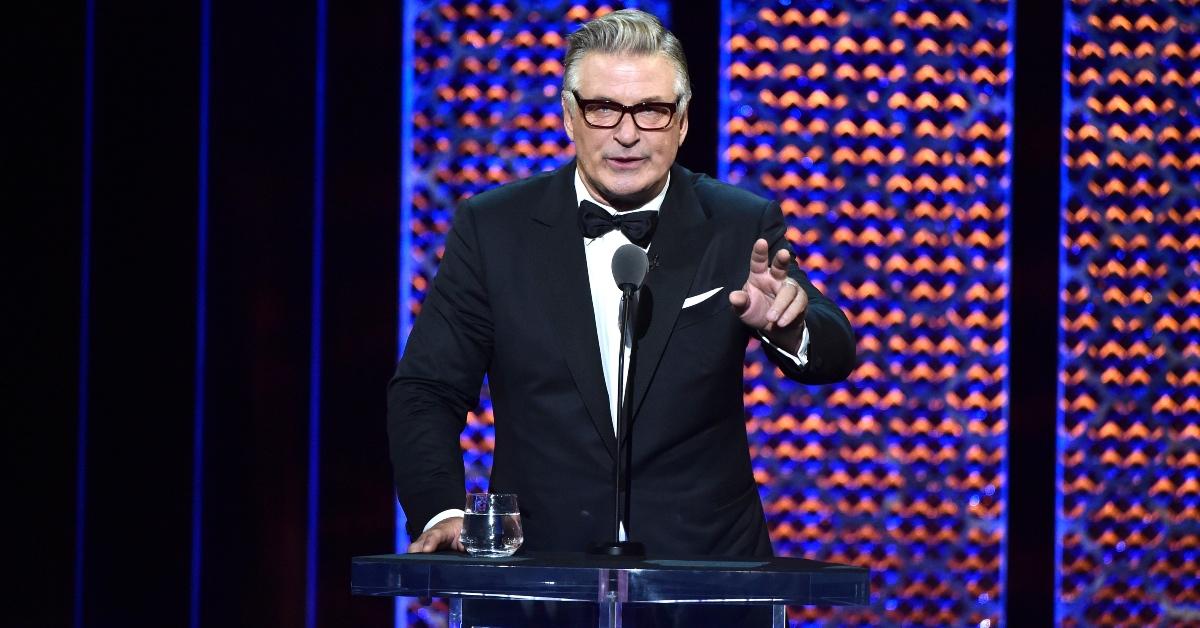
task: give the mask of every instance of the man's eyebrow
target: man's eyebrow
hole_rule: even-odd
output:
[[[654,103],[670,103],[676,100],[673,98],[667,98],[656,95],[641,99],[631,104]],[[594,97],[588,97],[580,93],[581,100],[596,100],[607,101],[622,104],[618,99],[603,95],[599,95]]]

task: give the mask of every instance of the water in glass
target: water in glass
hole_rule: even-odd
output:
[[[467,552],[473,556],[494,557],[503,557],[512,555],[523,543],[523,533],[516,496],[509,494],[472,494],[467,496],[467,502],[464,510],[463,527],[460,539]]]
[[[519,514],[487,514],[465,513],[463,523],[462,542],[468,553],[475,556],[494,557],[510,556],[519,548],[523,541],[523,534]]]

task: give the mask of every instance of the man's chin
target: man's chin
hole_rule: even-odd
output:
[[[621,195],[614,194],[607,197],[611,206],[619,211],[625,211],[639,208],[649,202],[655,195],[647,191],[642,191],[636,193]]]
[[[635,209],[644,205],[654,198],[660,190],[656,189],[656,181],[646,185],[630,185],[604,189],[603,194],[610,205],[617,210],[624,210]]]

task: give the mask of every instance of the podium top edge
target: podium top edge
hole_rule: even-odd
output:
[[[589,554],[582,552],[520,552],[508,558],[490,558],[474,557],[456,552],[445,551],[431,554],[386,554],[357,556],[352,559],[352,564],[376,563],[479,566],[491,565],[496,566],[577,569],[666,570],[756,571],[869,573],[869,568],[791,557],[775,557],[771,558],[739,557],[673,556],[617,557]]]

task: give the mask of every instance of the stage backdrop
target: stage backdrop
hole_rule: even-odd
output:
[[[757,476],[777,553],[872,567],[872,604],[863,610],[793,609],[792,619],[813,623],[998,625],[1001,621],[1006,509],[1008,325],[1011,6],[1006,2],[792,2],[779,5],[732,1],[721,7],[719,67],[692,66],[695,82],[720,81],[719,174],[723,179],[782,202],[789,224],[788,238],[816,284],[845,308],[859,335],[860,366],[845,384],[810,388],[783,380],[756,347],[745,363],[746,418]],[[406,36],[405,112],[401,257],[401,340],[420,309],[457,202],[477,192],[566,162],[573,154],[562,127],[559,93],[563,37],[584,21],[611,10],[610,5],[548,1],[531,3],[410,3]],[[485,488],[493,443],[492,414],[486,391],[462,438],[471,490]],[[670,22],[666,2],[629,2]],[[432,610],[413,603],[407,619],[424,623]]]
[[[384,386],[436,267],[456,202],[473,193],[560,164],[571,156],[557,105],[563,37],[584,21],[618,6],[607,2],[460,0],[90,1],[76,4],[28,3],[16,26],[16,108],[13,188],[30,190],[33,201],[9,200],[13,241],[30,244],[12,266],[13,368],[5,393],[6,461],[13,460],[18,584],[4,626],[383,625],[391,621],[393,601],[349,595],[349,557],[391,549],[395,508],[386,452]],[[1040,625],[1056,615],[1062,625],[1199,625],[1200,608],[1200,4],[1197,0],[1028,2],[1005,0],[777,0],[630,2],[660,15],[684,40],[697,93],[681,162],[782,202],[792,244],[816,281],[844,307],[859,331],[861,363],[845,385],[802,388],[780,380],[755,348],[745,362],[746,425],[777,552],[870,565],[873,603],[863,610],[793,609],[792,620],[805,625]],[[492,416],[486,391],[462,439],[472,489],[484,487],[491,460]],[[396,619],[415,625],[444,623],[444,606],[405,601]]]

